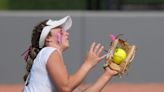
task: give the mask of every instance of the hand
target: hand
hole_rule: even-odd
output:
[[[91,46],[90,45],[89,53],[88,51],[87,55],[85,59],[85,63],[89,65],[91,66],[89,67],[91,67],[95,66],[98,62],[104,58],[105,58],[106,55],[100,56],[100,55],[104,48],[104,46],[102,46],[99,42],[98,44],[94,42],[93,42]]]
[[[106,67],[105,70],[106,75],[111,76],[117,75],[119,73],[117,71],[113,70],[108,67]]]

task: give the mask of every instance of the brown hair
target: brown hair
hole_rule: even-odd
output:
[[[25,82],[27,78],[27,76],[28,76],[30,72],[32,67],[33,61],[34,60],[41,49],[40,47],[39,49],[39,41],[42,30],[45,26],[48,26],[46,24],[47,20],[44,21],[40,23],[36,26],[34,28],[32,32],[31,43],[31,48],[30,46],[29,51],[25,59],[26,63],[26,71],[27,71],[23,78],[24,80]]]

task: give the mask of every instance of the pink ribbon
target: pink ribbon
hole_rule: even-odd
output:
[[[23,56],[24,56],[24,60],[27,61],[28,57],[29,54],[32,48],[31,44],[26,51],[23,51],[25,52],[20,55]]]
[[[114,34],[109,34],[109,36],[112,41],[116,40],[116,36],[112,35]]]

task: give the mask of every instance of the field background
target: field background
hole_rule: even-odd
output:
[[[70,42],[71,46],[64,54],[64,59],[68,69],[68,72],[71,74],[75,72],[83,61],[86,52],[89,46],[93,41],[101,42],[107,49],[110,41],[108,37],[108,33],[118,34],[122,33],[126,35],[123,36],[124,39],[128,39],[128,42],[136,44],[138,48],[135,60],[130,67],[127,75],[123,76],[123,78],[116,77],[112,79],[107,87],[105,87],[104,92],[141,92],[139,91],[148,92],[164,92],[164,71],[163,73],[164,65],[163,59],[164,45],[164,30],[164,12],[150,11],[152,12],[123,12],[93,11],[89,12],[85,11],[0,11],[0,43],[1,41],[0,56],[1,59],[0,64],[0,92],[17,92],[22,89],[23,81],[22,77],[25,72],[25,63],[21,55],[26,49],[30,44],[30,39],[32,30],[35,25],[42,20],[50,18],[54,19],[58,19],[68,15],[72,16],[73,25],[70,31]],[[101,74],[103,72],[103,68],[102,68],[104,61],[102,61],[91,71],[84,81],[84,84],[90,84],[94,82]]]

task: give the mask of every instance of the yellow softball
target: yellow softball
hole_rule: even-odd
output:
[[[113,56],[113,62],[117,64],[121,64],[121,62],[125,60],[127,56],[127,55],[126,51],[121,48],[116,48]]]

